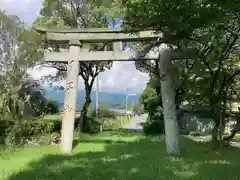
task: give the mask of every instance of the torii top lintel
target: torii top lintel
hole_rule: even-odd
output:
[[[94,42],[113,41],[111,42],[118,41],[143,41],[156,40],[160,38],[162,38],[162,33],[158,33],[152,30],[136,32],[127,32],[121,29],[99,28],[68,28],[48,27],[38,26],[34,28],[38,31],[38,32],[46,35],[46,39],[50,41],[57,41],[64,42],[68,43],[71,40],[80,40],[84,42]]]

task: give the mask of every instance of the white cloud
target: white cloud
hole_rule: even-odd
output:
[[[140,92],[144,89],[146,84],[148,80],[148,76],[136,70],[134,63],[135,62],[114,62],[113,67],[109,70],[102,73],[101,73],[99,78],[100,80],[100,89],[105,90],[109,89],[114,90],[114,89],[120,91]]]
[[[31,25],[31,24],[36,18],[39,14],[40,9],[42,5],[42,0],[0,0],[0,8],[10,14],[15,14],[21,18],[27,25]]]
[[[148,80],[148,76],[136,70],[133,62],[114,62],[113,67],[109,70],[100,74],[99,81],[100,86],[100,90],[105,91],[120,91],[137,92],[141,92],[145,87]],[[39,14],[40,8],[41,10],[43,0],[0,0],[0,8],[11,14],[15,14],[19,16],[23,20],[24,20],[27,25],[31,25],[31,24],[36,18]],[[29,70],[30,74],[36,79],[41,79],[41,77],[51,74],[55,74],[57,70],[50,68],[34,68],[33,70]],[[82,80],[80,77],[79,82],[79,86],[81,89],[84,85]],[[65,81],[61,81],[61,85],[65,85]]]
[[[112,68],[103,72],[99,75],[99,85],[100,91],[115,91],[132,92],[136,93],[140,92],[145,88],[146,84],[148,81],[148,75],[142,73],[136,70],[134,63],[135,62],[114,62]],[[55,75],[57,71],[56,69],[52,68],[39,67],[39,66],[32,69],[29,69],[29,73],[34,79],[39,80],[44,76],[51,75]],[[79,80],[79,84],[78,87],[83,89],[84,85],[82,78],[80,76]],[[55,84],[57,85],[61,85],[65,87],[65,80],[63,80]]]

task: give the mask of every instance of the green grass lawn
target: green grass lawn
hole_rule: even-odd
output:
[[[240,141],[240,134],[236,134],[234,138],[234,140]]]
[[[57,114],[53,115],[47,115],[43,117],[43,119],[54,120],[60,119],[61,118],[60,114]]]
[[[13,152],[4,152],[0,154],[0,180],[55,180],[136,180],[183,180],[187,179],[194,180],[223,180],[230,179],[235,180],[240,179],[239,175],[240,161],[240,149],[229,147],[225,147],[219,150],[213,148],[208,144],[203,144],[197,143],[183,137],[181,139],[181,147],[182,157],[170,157],[166,155],[164,139],[160,137],[145,137],[139,134],[116,132],[106,132],[99,135],[92,136],[88,135],[81,136],[79,142],[74,149],[73,154],[69,155],[60,154],[58,147],[54,146],[27,148],[19,149]]]

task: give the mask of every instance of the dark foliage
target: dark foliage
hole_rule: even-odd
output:
[[[8,136],[16,137],[20,139],[22,138],[25,139],[33,139],[44,135],[53,133],[54,132],[60,133],[61,127],[61,121],[59,120],[38,120],[18,121],[1,120],[0,123],[0,136],[5,137],[10,137]]]
[[[95,118],[88,116],[86,116],[86,118],[83,122],[85,123],[81,125],[83,125],[83,128],[81,128],[81,132],[83,133],[87,133],[92,134],[101,132],[100,131],[100,125],[101,125],[99,121],[98,122]],[[79,128],[79,125],[80,117],[77,117],[75,120],[75,121],[74,125],[75,129]]]

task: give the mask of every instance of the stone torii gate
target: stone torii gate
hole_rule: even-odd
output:
[[[67,82],[65,91],[64,108],[64,112],[62,124],[60,148],[62,152],[71,152],[72,150],[73,135],[77,96],[79,70],[79,66],[81,66],[81,61],[122,61],[145,60],[154,60],[159,59],[159,54],[155,53],[151,55],[143,53],[138,53],[136,58],[136,53],[123,51],[122,42],[127,41],[147,41],[161,39],[163,34],[158,34],[153,31],[144,31],[133,34],[126,33],[120,29],[99,28],[95,29],[83,29],[61,28],[56,28],[36,27],[37,31],[45,35],[46,39],[47,40],[56,44],[62,43],[63,44],[69,44],[69,50],[65,52],[44,52],[44,61],[49,62],[68,62],[67,75]],[[163,103],[165,124],[165,128],[168,126],[177,126],[175,107],[175,97],[174,90],[170,76],[171,59],[178,57],[178,53],[173,58],[173,53],[166,49],[161,56],[165,59],[160,61],[161,63],[160,68],[162,77],[161,84]],[[113,51],[85,51],[81,48],[84,43],[94,43],[105,42],[107,41],[113,43]],[[172,144],[178,145],[175,141],[171,143],[171,137],[176,136],[178,132],[166,132],[166,140],[171,144],[167,143],[167,151],[170,152],[174,148]]]

